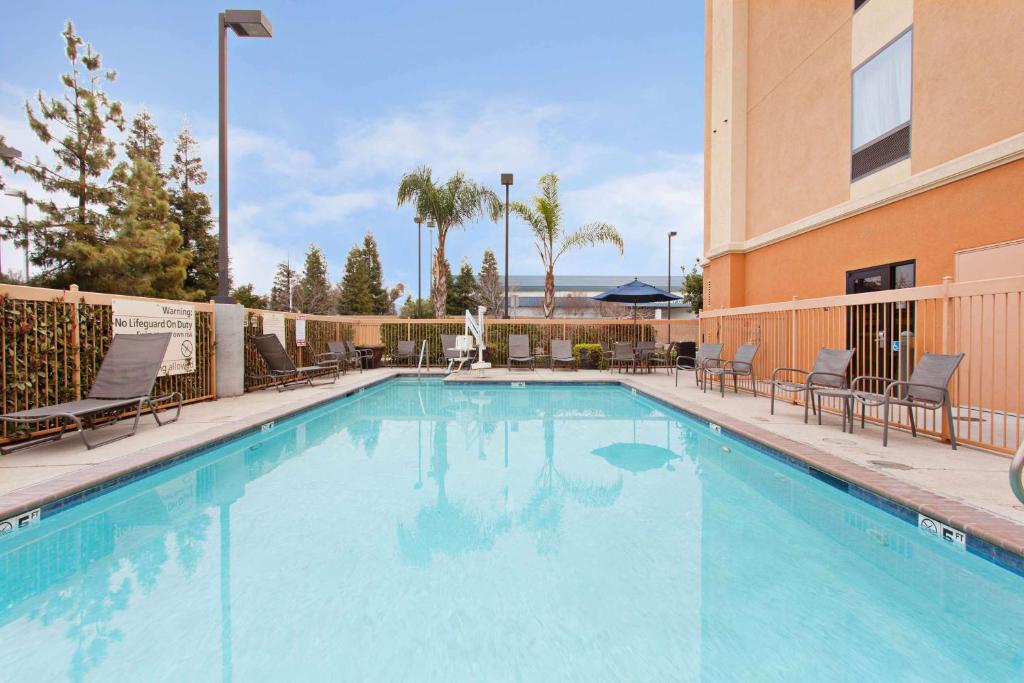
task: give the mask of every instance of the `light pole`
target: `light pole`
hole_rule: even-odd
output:
[[[434,258],[433,235],[433,231],[436,227],[436,222],[432,219],[427,220],[427,226],[429,234],[430,244],[429,256],[431,261],[430,283],[429,294],[431,300],[433,296],[434,278]]]
[[[417,296],[415,309],[416,313],[414,317],[421,318],[420,309],[422,276],[421,278],[422,262],[422,225],[423,219],[418,213],[413,220],[418,225],[418,246],[417,250],[418,258],[417,273],[418,277]]]
[[[228,159],[227,136],[227,53],[226,42],[228,27],[239,37],[261,37],[268,38],[272,36],[272,28],[270,23],[260,10],[227,10],[218,14],[219,82],[219,226],[218,262],[218,294],[213,300],[218,303],[234,303],[229,293],[228,211],[228,174],[227,167]]]
[[[513,173],[501,173],[501,183],[505,188],[505,248],[504,271],[504,311],[503,318],[509,319],[509,274],[508,270],[509,266],[509,189],[513,182]]]
[[[676,231],[668,231],[668,251],[667,255],[668,261],[668,268],[667,272],[668,276],[667,283],[667,291],[671,294],[671,276],[672,272],[671,267],[671,250],[672,238],[678,235]],[[668,301],[667,315],[668,319],[667,330],[669,349],[666,353],[667,356],[671,351],[672,340],[671,331],[671,312],[672,300]]]
[[[25,283],[27,286],[29,279],[29,237],[28,208],[29,200],[26,190],[11,192],[5,192],[5,195],[20,198],[23,205],[23,229],[25,244]],[[2,266],[0,266],[0,273],[2,273]]]

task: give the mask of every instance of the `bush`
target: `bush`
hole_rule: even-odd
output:
[[[604,369],[605,365],[600,344],[580,343],[573,346],[573,354],[581,368],[589,369],[594,368]]]

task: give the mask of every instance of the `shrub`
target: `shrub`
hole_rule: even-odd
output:
[[[604,369],[605,365],[600,344],[580,343],[573,346],[573,354],[581,368],[597,368]]]

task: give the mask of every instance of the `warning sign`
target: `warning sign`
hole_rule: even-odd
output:
[[[161,375],[173,375],[190,373],[195,370],[195,309],[192,305],[177,303],[164,303],[149,301],[115,299],[112,301],[114,334],[138,334],[171,332],[172,338],[164,357],[160,372]]]

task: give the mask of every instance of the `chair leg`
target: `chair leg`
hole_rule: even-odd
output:
[[[887,442],[889,427],[890,405],[889,401],[885,401],[883,405],[883,447],[887,447]]]
[[[770,415],[774,415],[774,410],[775,396],[776,386],[774,380],[770,387]],[[805,423],[806,421],[806,410],[805,412]]]
[[[954,421],[950,401],[947,399],[945,403],[945,408],[952,450],[957,450],[957,446],[956,429]]]
[[[909,422],[911,428],[912,436],[916,438],[916,426],[913,407],[908,405]]]
[[[818,425],[820,426],[822,423],[821,397],[820,395],[819,395],[815,396],[812,396],[811,400],[817,402],[817,415]]]
[[[758,398],[758,394],[756,378],[755,378],[752,373],[750,376],[752,385],[753,394],[755,398]]]
[[[809,416],[810,405],[813,400],[813,391],[808,388],[806,392],[805,402],[804,409],[804,421],[807,425]],[[774,390],[774,384],[773,387]]]
[[[738,394],[738,375],[734,373],[732,376],[733,380],[734,392],[736,394]]]

